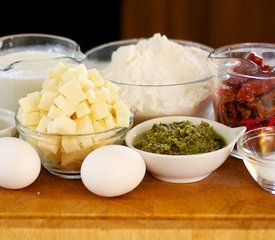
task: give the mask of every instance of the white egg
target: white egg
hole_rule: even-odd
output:
[[[41,166],[40,160],[38,155],[34,148],[28,143],[20,139],[13,137],[4,137],[0,139],[0,186],[5,188],[12,189],[18,189],[23,188],[29,185],[35,181],[38,176],[40,172]]]
[[[125,146],[119,145],[108,145],[99,148],[90,153],[84,160],[81,167],[81,177],[82,181],[87,188],[92,192],[98,195],[106,197],[112,197],[121,195],[129,192],[138,186],[142,180],[145,174],[146,170],[145,162],[139,153]]]

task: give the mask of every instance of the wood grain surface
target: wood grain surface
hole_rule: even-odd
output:
[[[252,178],[247,171],[241,160],[230,157],[222,166],[205,179],[197,183],[183,184],[177,184],[161,182],[147,173],[141,184],[130,193],[114,198],[105,198],[97,196],[87,190],[80,180],[67,180],[58,178],[43,170],[37,180],[29,187],[19,190],[9,190],[0,188],[0,239],[92,239],[132,239],[184,239],[222,239],[270,239],[275,238],[275,196],[261,189]]]

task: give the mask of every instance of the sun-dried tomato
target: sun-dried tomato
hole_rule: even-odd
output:
[[[258,65],[260,67],[264,66],[263,65],[263,59],[261,57],[257,56],[253,53],[250,53],[246,58],[246,59],[251,61]]]
[[[270,71],[272,68],[268,65],[264,65],[263,59],[251,52],[247,57],[247,59],[257,64],[262,72],[251,71],[245,63],[234,68],[234,72],[243,74],[245,73],[248,77],[230,75],[229,78],[222,81],[226,88],[218,89],[218,99],[214,100],[214,104],[218,112],[218,120],[223,123],[229,126],[234,127],[242,125],[246,125],[248,129],[251,129],[267,125],[275,125],[275,75],[274,71]],[[264,77],[269,77],[266,79],[262,78]]]
[[[253,79],[243,84],[240,88],[237,94],[237,101],[242,102],[240,103],[255,101],[258,95],[260,95],[269,91],[274,86],[275,80],[271,79],[272,80],[255,79]]]
[[[272,70],[271,66],[263,64],[263,59],[261,57],[257,56],[253,53],[250,53],[247,57],[247,59],[253,62],[258,65],[258,66],[260,69],[261,70],[264,72],[270,72]]]

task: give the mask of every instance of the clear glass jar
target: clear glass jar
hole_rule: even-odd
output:
[[[2,37],[0,39],[0,107],[8,109],[17,112],[19,99],[34,91],[41,90],[43,81],[47,74],[48,69],[60,62],[70,63],[71,62],[80,62],[84,61],[85,57],[82,53],[78,44],[72,40],[62,37],[52,35],[40,34],[19,34],[17,35],[13,35]]]
[[[216,120],[230,127],[246,126],[248,130],[261,127],[275,125],[275,72],[272,67],[275,66],[275,44],[263,43],[241,43],[222,47],[211,52],[208,58],[210,66],[214,74],[212,81],[212,93],[214,109]]]

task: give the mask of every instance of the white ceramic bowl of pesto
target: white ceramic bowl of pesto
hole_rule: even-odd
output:
[[[171,116],[165,117],[155,118],[141,123],[132,128],[127,134],[125,140],[127,146],[139,152],[145,161],[147,170],[155,177],[160,180],[167,182],[180,183],[188,183],[200,181],[208,176],[223,164],[230,154],[239,137],[246,131],[245,127],[230,128],[218,122],[202,118],[179,116]],[[200,124],[203,121],[209,123],[213,128],[225,141],[226,145],[221,149],[210,152],[197,154],[183,155],[171,155],[159,154],[143,151],[134,147],[137,137],[143,134],[152,128],[153,124],[158,123],[169,123],[185,121],[187,120],[196,125]]]

